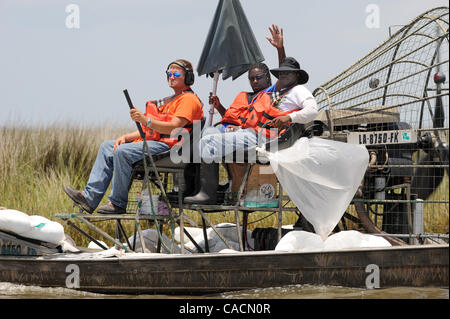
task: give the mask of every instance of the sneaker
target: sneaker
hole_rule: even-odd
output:
[[[64,188],[64,192],[72,199],[74,203],[82,208],[82,209],[91,214],[94,212],[95,208],[90,207],[90,206],[87,201],[82,192],[78,190],[76,190],[69,186],[65,186]]]
[[[106,203],[108,204],[99,207],[97,211],[100,214],[122,214],[126,213],[126,209],[115,205],[110,202]]]

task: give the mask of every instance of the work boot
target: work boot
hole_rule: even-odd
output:
[[[123,214],[126,212],[126,208],[123,208],[115,205],[110,202],[106,203],[108,204],[99,207],[97,211],[100,214]]]
[[[199,173],[200,181],[200,189],[198,193],[194,196],[187,197],[184,199],[184,203],[191,204],[217,204],[217,194],[219,171],[219,167],[217,163],[206,164],[202,163],[200,166],[200,175]]]
[[[64,188],[64,192],[72,199],[74,203],[82,208],[82,209],[91,214],[93,213],[95,208],[90,207],[86,199],[81,191],[73,189],[71,186],[65,186]]]

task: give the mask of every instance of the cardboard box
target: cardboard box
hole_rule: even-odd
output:
[[[276,198],[278,189],[276,176],[273,171],[270,165],[263,165],[255,164],[251,166],[246,186],[244,189],[242,198],[257,196],[261,199],[271,200]],[[232,192],[236,193],[238,192],[244,176],[247,164],[243,163],[229,163],[228,166],[232,182]]]

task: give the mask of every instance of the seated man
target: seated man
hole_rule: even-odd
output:
[[[103,142],[99,150],[87,184],[83,191],[75,190],[68,185],[63,189],[71,199],[89,213],[93,212],[100,202],[108,188],[111,181],[111,193],[107,204],[99,207],[98,213],[109,214],[120,214],[125,212],[128,200],[128,188],[131,176],[132,165],[143,158],[143,143],[138,130],[115,139]],[[145,115],[137,109],[130,109],[131,120],[142,124],[150,152],[154,155],[169,150],[178,140],[170,137],[172,130],[190,125],[194,121],[203,119],[202,103],[190,88],[194,81],[194,76],[192,64],[186,60],[180,59],[169,64],[166,70],[168,85],[174,90],[174,95],[160,101],[161,106],[157,106],[153,101],[147,102]]]
[[[226,112],[217,97],[212,99],[213,105],[223,116],[222,125],[227,126],[224,130],[203,136],[200,142],[200,153],[203,161],[200,167],[200,191],[194,196],[184,198],[185,203],[194,204],[214,204],[216,200],[216,195],[218,184],[218,164],[210,161],[221,162],[222,158],[239,150],[246,150],[258,144],[258,132],[263,123],[269,119],[274,121],[274,127],[279,128],[291,121],[298,123],[307,123],[313,120],[317,114],[317,106],[314,98],[308,90],[300,84],[308,82],[308,75],[305,71],[300,69],[298,62],[292,58],[285,58],[280,65],[280,71],[276,69],[271,71],[278,77],[281,71],[283,73],[276,85],[266,89],[271,83],[267,66],[261,63],[251,67],[249,71],[250,84],[254,90],[253,94],[244,92],[240,93]],[[264,137],[273,138],[277,136],[264,135]],[[282,33],[281,35],[281,47],[282,45]],[[268,91],[273,91],[269,95]]]

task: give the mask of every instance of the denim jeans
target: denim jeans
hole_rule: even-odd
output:
[[[96,208],[102,199],[107,190],[111,182],[111,193],[109,197],[110,202],[119,207],[126,208],[128,200],[128,188],[131,176],[132,165],[142,159],[143,142],[127,143],[119,145],[114,152],[113,150],[114,140],[109,140],[102,143],[99,149],[96,160],[90,174],[89,180],[83,192],[88,203],[92,208]],[[169,150],[169,146],[163,142],[153,141],[147,141],[148,146],[151,153],[153,155]]]
[[[248,151],[248,160],[253,162],[256,158],[256,153],[255,146],[257,146],[258,135],[254,129],[240,129],[230,132],[224,132],[217,129],[210,129],[204,133],[204,134],[200,141],[200,153],[203,160],[208,163],[213,162],[221,162],[224,156],[226,162],[244,162],[244,151]],[[231,155],[236,151],[236,159],[233,160]],[[261,140],[265,141],[264,136]]]

